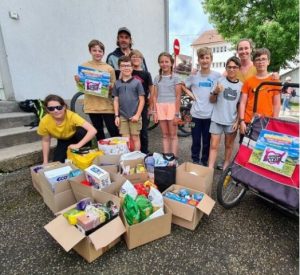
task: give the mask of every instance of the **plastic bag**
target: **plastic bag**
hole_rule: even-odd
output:
[[[128,224],[131,225],[139,223],[141,220],[141,216],[139,208],[137,204],[133,198],[127,194],[126,195],[124,199],[123,208],[125,217]]]
[[[148,197],[149,201],[151,202],[154,209],[154,211],[158,210],[158,209],[163,207],[164,203],[163,201],[163,197],[161,193],[156,189],[152,187],[151,186],[150,191]]]
[[[71,160],[74,165],[79,168],[83,170],[87,168],[92,165],[93,161],[97,156],[101,156],[104,154],[102,151],[94,150],[90,150],[89,153],[85,154],[83,154],[73,153],[69,148],[67,151],[67,159]]]
[[[145,195],[143,196],[148,197],[149,192],[148,191],[146,187],[143,185],[145,184],[139,183],[135,184],[134,183],[134,187],[137,191],[138,195]]]
[[[144,196],[137,196],[136,201],[136,203],[140,211],[141,218],[141,222],[142,221],[148,217],[153,213],[153,207],[150,201]]]

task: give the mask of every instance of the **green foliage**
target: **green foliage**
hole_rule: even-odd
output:
[[[209,15],[210,21],[224,38],[228,41],[235,43],[242,38],[251,38],[255,43],[256,48],[268,48],[271,52],[271,63],[269,69],[271,71],[279,71],[279,67],[287,67],[287,61],[296,61],[296,57],[299,49],[299,4],[298,0],[287,0],[285,1],[279,0],[203,0],[203,5],[204,9]]]

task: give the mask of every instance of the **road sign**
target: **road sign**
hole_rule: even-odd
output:
[[[180,51],[180,44],[178,39],[174,39],[173,46],[174,54],[175,56],[179,55]]]

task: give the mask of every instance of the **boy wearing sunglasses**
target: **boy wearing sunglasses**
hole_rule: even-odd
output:
[[[209,158],[209,168],[214,168],[222,133],[225,133],[225,160],[223,166],[223,171],[229,165],[237,130],[238,126],[238,117],[237,113],[242,85],[242,83],[238,80],[237,75],[241,66],[240,60],[234,56],[227,60],[226,65],[226,77],[224,76],[219,79],[216,86],[210,96],[210,102],[214,104],[210,126],[211,140]]]
[[[42,138],[43,164],[47,164],[49,160],[49,156],[51,141],[52,137],[57,139],[57,146],[54,152],[54,156],[53,161],[57,161],[64,162],[67,155],[67,149],[79,149],[84,146],[96,135],[97,131],[90,123],[86,121],[77,114],[67,109],[67,106],[63,99],[59,96],[50,94],[46,97],[44,102],[47,113],[40,121],[37,132]]]

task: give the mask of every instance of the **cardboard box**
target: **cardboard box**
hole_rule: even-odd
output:
[[[37,165],[30,168],[31,175],[32,181],[34,187],[38,192],[42,197],[42,190],[41,186],[40,175],[38,172],[45,170],[43,169],[54,167],[60,163],[58,162],[54,162],[44,165]]]
[[[178,190],[182,188],[188,189],[192,194],[200,191],[204,193],[204,196],[197,206],[193,206],[170,199],[164,196],[164,203],[171,209],[172,213],[172,223],[176,224],[183,227],[194,231],[204,214],[209,215],[211,212],[216,202],[201,190],[196,190],[188,188],[185,186],[177,185],[172,185],[167,189],[163,193],[163,194],[169,191],[173,192]]]
[[[176,169],[176,184],[177,184],[193,189],[200,191],[211,196],[212,187],[214,170],[210,168],[188,162],[186,162],[182,164]]]
[[[148,180],[149,179],[147,171],[144,173],[136,173],[129,175],[122,175],[131,182],[134,183],[142,183]],[[137,168],[135,167],[139,164],[143,164],[144,166],[144,159],[143,158],[132,160],[125,160],[120,163],[122,169],[122,167],[130,166],[130,168]]]
[[[123,211],[121,211],[121,217],[126,228],[126,232],[124,236],[125,241],[129,250],[145,244],[168,235],[171,233],[171,225],[172,213],[169,207],[166,204],[164,207],[165,215],[146,221],[136,224],[130,226],[127,222]]]
[[[103,156],[98,156],[94,159],[93,164],[95,164],[99,166],[103,166],[116,165],[118,166],[119,165],[120,157],[122,155],[101,155]]]
[[[81,184],[82,181],[86,179],[84,174],[80,175],[69,179],[69,181],[75,197],[77,202],[78,201],[87,197],[94,198],[95,194],[95,193],[100,192],[97,189]],[[107,192],[107,193],[114,194],[118,194],[119,191],[121,187],[126,180],[124,177],[119,174],[113,172],[111,173],[110,171],[109,175],[111,180],[111,185],[108,186],[100,191]],[[102,167],[105,169],[107,168]],[[108,168],[111,169],[113,168]]]
[[[80,255],[90,263],[102,255],[120,241],[120,237],[126,230],[119,216],[115,218],[88,236],[86,236],[82,233],[74,226],[69,224],[67,220],[63,215],[59,215],[44,227],[47,231],[63,248],[67,252],[73,249]],[[120,208],[120,199],[114,195],[99,191],[98,191],[94,198],[95,202],[105,203],[111,199]],[[67,209],[65,211],[61,211],[63,214]]]
[[[78,168],[69,163],[57,163],[50,167],[46,168],[39,172],[39,182],[41,187],[42,193],[43,198],[46,205],[50,208],[53,213],[55,213],[75,203],[76,201],[68,179],[61,181],[55,186],[55,191],[52,190],[52,186],[49,182],[45,176],[44,172],[48,171],[62,167],[69,166],[74,170]]]
[[[109,173],[105,170],[98,166],[94,164],[93,165],[89,167],[84,170],[85,171],[86,179],[90,182],[91,182],[94,187],[101,190],[104,188],[108,187],[111,183]]]

